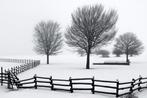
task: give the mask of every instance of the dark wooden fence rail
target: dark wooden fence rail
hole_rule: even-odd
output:
[[[110,89],[111,89],[115,90],[113,92],[107,91],[97,90],[93,91],[99,93],[109,94],[116,95],[118,98],[119,93],[118,95],[118,90],[119,88],[118,83],[119,81],[118,80],[114,81],[100,80],[94,80],[95,82],[95,86],[94,84],[95,88],[98,87]],[[110,86],[111,83],[113,86]],[[103,84],[103,85],[100,84],[104,83]],[[108,84],[109,82],[109,86]]]

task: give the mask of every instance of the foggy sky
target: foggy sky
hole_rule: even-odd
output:
[[[118,31],[117,36],[126,32],[132,32],[136,34],[140,40],[144,43],[145,47],[147,47],[147,24],[147,13],[146,8],[147,10],[147,4],[146,0],[0,0],[0,55],[31,55],[36,53],[33,50],[33,38],[34,28],[37,23],[43,20],[43,21],[52,20],[57,21],[61,26],[61,30],[64,34],[67,26],[70,25],[71,21],[71,13],[72,13],[79,7],[81,7],[85,5],[102,4],[107,8],[113,8],[117,10],[119,16],[116,27],[118,28]],[[147,54],[147,52],[144,53]]]

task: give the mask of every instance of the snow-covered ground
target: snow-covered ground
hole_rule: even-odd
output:
[[[139,74],[140,75],[143,77],[147,77],[147,70],[146,72],[147,66],[147,62],[145,58],[145,56],[133,57],[130,58],[131,62],[131,64],[130,66],[112,65],[93,65],[92,63],[107,61],[125,61],[125,57],[118,58],[116,57],[105,58],[101,58],[97,56],[91,56],[91,69],[87,70],[86,68],[85,70],[86,57],[80,57],[76,55],[72,54],[74,55],[65,55],[51,56],[50,59],[50,63],[49,65],[45,64],[46,62],[46,57],[44,56],[35,56],[23,57],[21,58],[34,59],[40,59],[42,64],[37,67],[29,70],[25,72],[18,75],[19,78],[22,79],[28,78],[34,76],[34,74],[37,74],[39,76],[43,76],[48,77],[53,76],[53,78],[69,79],[69,77],[75,78],[82,77],[90,77],[90,78],[94,76],[96,78],[94,79],[111,80],[117,80],[117,79],[122,82],[125,81],[131,81],[133,77],[134,78],[138,78]],[[57,98],[63,98],[61,97],[68,98],[114,98],[115,96],[108,95],[102,94],[91,94],[91,92],[89,91],[77,91],[74,93],[65,92],[59,91],[51,91],[50,89],[42,88],[36,89],[38,90],[32,89],[23,89],[16,91],[11,91],[9,92],[6,88],[5,90],[5,86],[1,87],[0,85],[0,94],[1,98],[7,98],[11,96],[13,96],[15,98],[33,98],[31,97],[38,98],[42,97]],[[138,93],[136,94],[140,97],[138,98],[146,98],[147,96],[147,90],[144,90],[140,93]],[[12,58],[16,58],[18,57],[14,57]]]
[[[23,63],[19,63],[7,62],[0,62],[0,67],[4,67],[2,68],[7,69],[9,68],[18,66],[22,64]]]

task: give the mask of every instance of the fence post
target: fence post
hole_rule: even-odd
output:
[[[23,69],[23,73],[25,70],[25,66],[23,64],[23,68],[22,66]]]
[[[3,78],[6,79],[7,75],[6,73],[7,73],[6,69],[5,68],[4,73],[5,73]]]
[[[138,87],[138,91],[142,90],[141,89],[140,83],[141,84],[142,83],[141,80],[142,78],[140,74],[139,76],[139,80]]]
[[[70,86],[70,92],[73,93],[73,89],[72,80],[70,76],[69,80],[70,84],[69,82]]]
[[[53,82],[52,77],[51,75],[50,78],[51,90],[54,90]]]
[[[11,79],[10,75],[10,71],[7,72],[8,78],[8,83],[7,88],[10,89]]]
[[[22,72],[24,72],[24,65],[22,65]]]
[[[26,71],[27,67],[26,69],[26,64],[24,64],[24,71]]]
[[[34,84],[35,82],[34,88],[37,89],[37,76],[36,78],[37,75],[35,73],[34,78]]]
[[[16,67],[12,68],[14,69],[14,72],[12,73],[16,74]]]
[[[1,67],[1,86],[3,86],[3,67]]]
[[[25,66],[23,65],[22,69],[23,67],[23,71],[22,72],[26,71],[25,70]]]
[[[116,80],[116,97],[119,97],[119,80]]]
[[[95,88],[94,81],[94,77],[93,75],[92,82],[92,92],[94,95],[95,92]]]
[[[135,79],[132,79],[130,90],[130,94],[133,93],[133,90]]]

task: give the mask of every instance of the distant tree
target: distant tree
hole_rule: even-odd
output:
[[[144,48],[142,42],[138,39],[136,35],[132,33],[126,33],[124,34],[119,36],[116,40],[116,44],[114,46],[116,49],[121,50],[125,55],[126,53],[126,62],[129,62],[128,56],[131,55],[138,55],[142,53]]]
[[[94,6],[86,6],[82,8],[78,8],[75,13],[72,14],[72,25],[67,28],[67,32],[65,35],[66,39],[66,43],[71,47],[74,47],[77,51],[82,50],[82,53],[84,50],[84,52],[87,56],[86,65],[86,69],[89,69],[90,67],[90,56],[92,49],[96,48],[96,47],[104,45],[108,43],[108,42],[113,39],[116,33],[115,26],[118,17],[116,11],[114,10],[105,11],[103,6],[101,5],[96,5]]]
[[[121,57],[119,56],[123,54],[123,52],[122,51],[116,48],[115,47],[112,53],[118,57]]]
[[[109,51],[105,50],[96,50],[95,53],[97,55],[101,55],[103,57],[109,57],[110,53]]]
[[[49,21],[45,22],[43,21],[39,23],[38,23],[35,28],[35,32],[34,37],[35,46],[34,48],[37,53],[46,55],[47,57],[47,64],[49,64],[49,55],[55,55],[59,53],[62,46],[62,36],[61,36],[59,24],[57,22]]]

